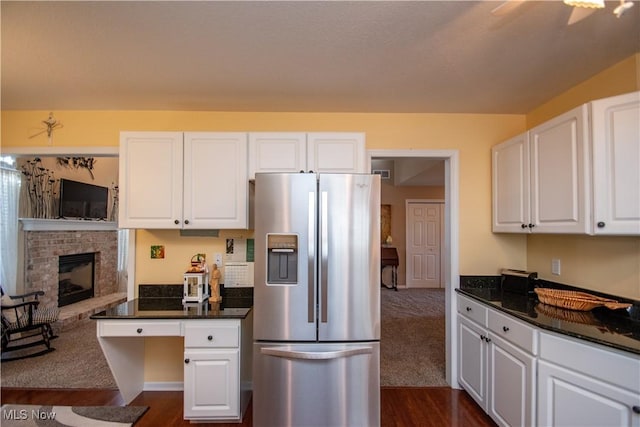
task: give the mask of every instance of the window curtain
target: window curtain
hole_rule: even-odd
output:
[[[18,247],[18,210],[21,181],[21,173],[18,171],[2,167],[0,169],[0,284],[6,293],[10,295],[16,294],[17,280],[17,271],[18,259],[17,255]]]
[[[128,259],[129,237],[129,229],[120,229],[118,232],[118,254],[117,269],[118,291],[121,292],[127,292],[128,278]]]

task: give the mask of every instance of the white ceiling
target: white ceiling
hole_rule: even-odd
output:
[[[373,1],[279,2],[273,1],[127,2],[117,1],[25,2],[1,1],[1,109],[139,109],[261,111],[524,113],[640,50],[640,4],[619,19],[611,13],[619,1],[607,2],[608,7],[571,26],[565,26],[572,9],[558,1],[529,1],[505,18],[490,14],[500,1]]]

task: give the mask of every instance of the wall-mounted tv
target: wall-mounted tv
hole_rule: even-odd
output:
[[[108,188],[91,184],[79,182],[67,179],[60,179],[60,192],[59,215],[62,218],[101,219],[107,219],[108,195]]]

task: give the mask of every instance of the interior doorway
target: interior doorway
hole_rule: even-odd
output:
[[[423,163],[437,165],[443,169],[442,178],[444,197],[442,232],[442,246],[440,267],[441,280],[445,295],[445,335],[446,382],[453,388],[457,388],[457,370],[454,362],[457,351],[457,336],[453,319],[456,308],[454,302],[454,289],[459,286],[458,255],[459,181],[458,183],[459,155],[458,150],[369,150],[367,157],[370,170],[376,169],[372,166],[381,160],[412,160],[411,166],[400,170],[403,175],[412,174],[419,175],[413,165]],[[384,176],[390,176],[385,169],[375,172]],[[404,284],[406,287],[406,275]],[[396,232],[392,230],[392,234]]]

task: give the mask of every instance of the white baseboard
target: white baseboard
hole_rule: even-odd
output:
[[[183,382],[145,382],[143,386],[143,391],[183,391],[184,389]]]

